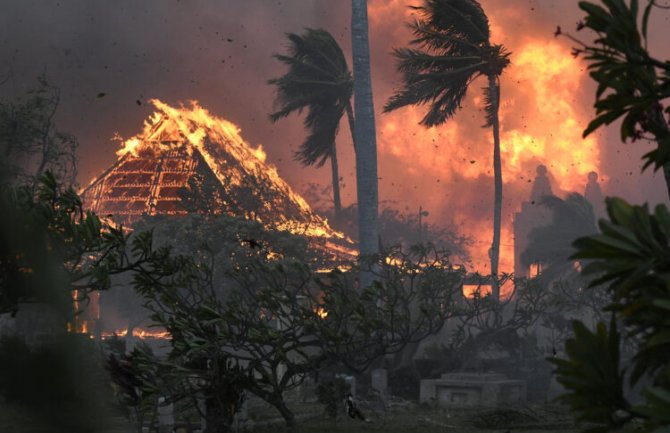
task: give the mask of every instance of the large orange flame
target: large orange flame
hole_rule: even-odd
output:
[[[513,272],[514,265],[512,221],[514,213],[519,210],[521,201],[529,200],[536,167],[540,164],[548,166],[555,194],[570,191],[583,192],[589,171],[600,171],[600,144],[597,135],[582,139],[582,132],[593,114],[589,103],[592,94],[584,63],[570,55],[570,48],[554,38],[550,29],[531,25],[518,27],[520,20],[531,20],[529,12],[511,4],[483,0],[482,4],[490,17],[493,43],[503,42],[512,53],[512,63],[502,77],[502,105],[500,111],[504,190],[503,219],[500,265],[501,272]],[[487,84],[484,79],[471,84],[463,109],[442,126],[428,129],[418,124],[425,113],[426,107],[410,107],[388,114],[378,114],[380,158],[380,197],[431,210],[431,223],[451,222],[474,240],[468,250],[472,257],[471,270],[487,273],[490,265],[488,252],[492,241],[493,173],[493,141],[490,129],[480,127],[484,122],[482,88]],[[406,46],[413,37],[408,29],[391,23],[406,22],[413,17],[406,0],[373,1],[370,7],[371,33],[379,51],[389,52],[393,47]],[[395,75],[396,82],[376,81],[377,107],[382,106],[400,77]]]
[[[300,220],[274,211],[278,221],[273,222],[275,228],[310,237],[317,237],[344,242],[338,245],[329,245],[332,250],[354,257],[355,251],[349,246],[353,243],[342,233],[332,229],[326,220],[313,213],[308,203],[289,186],[278,174],[276,167],[266,162],[266,155],[261,146],[254,148],[241,137],[239,127],[231,122],[213,115],[193,100],[189,106],[174,107],[156,99],[149,100],[156,107],[156,111],[145,123],[142,133],[124,141],[122,147],[117,153],[121,157],[128,154],[135,156],[146,150],[168,151],[175,147],[182,147],[185,141],[198,150],[223,185],[241,185],[245,177],[259,173],[268,178],[271,188],[284,195],[299,208]],[[241,165],[242,170],[230,170],[227,162],[222,160],[223,156]],[[268,212],[273,212],[273,203],[264,202]],[[266,223],[258,217],[259,222]],[[223,154],[217,152],[224,150]]]

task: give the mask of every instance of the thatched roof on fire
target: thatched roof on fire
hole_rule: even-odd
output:
[[[130,225],[145,215],[165,214],[170,215],[185,215],[189,213],[224,214],[258,221],[267,227],[315,238],[322,238],[332,249],[353,253],[351,241],[331,228],[326,221],[312,211],[304,199],[293,191],[287,183],[279,177],[276,168],[265,162],[265,155],[261,148],[254,149],[241,138],[239,128],[226,120],[214,117],[194,102],[191,107],[175,108],[153,99],[157,111],[145,122],[143,132],[124,142],[117,161],[84,189],[82,195],[85,205],[99,215],[111,217],[115,222]]]

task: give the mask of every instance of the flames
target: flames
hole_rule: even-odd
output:
[[[212,115],[195,101],[191,101],[191,106],[175,108],[157,99],[150,100],[157,110],[145,123],[143,132],[125,141],[122,146],[117,152],[118,157],[128,153],[137,156],[139,151],[152,149],[161,150],[168,150],[173,146],[180,145],[184,139],[200,151],[212,168],[220,167],[220,162],[216,161],[209,148],[204,144],[206,140],[221,144],[226,143],[226,151],[242,164],[248,173],[253,173],[259,171],[266,173],[278,187],[287,191],[292,199],[306,212],[311,213],[310,207],[302,197],[294,193],[288,184],[279,177],[276,167],[266,164],[266,155],[261,146],[254,148],[244,141],[240,134],[240,128],[231,122]],[[243,173],[237,172],[223,173],[215,168],[215,173],[221,182],[231,182],[235,185],[241,185]],[[171,121],[164,122],[164,118]]]
[[[492,137],[490,129],[482,128],[484,121],[482,91],[485,79],[472,83],[464,107],[454,119],[437,128],[426,129],[418,124],[425,111],[425,107],[411,107],[389,114],[380,114],[381,109],[401,77],[394,72],[393,59],[388,54],[392,48],[406,46],[411,37],[410,31],[402,24],[412,19],[412,11],[406,6],[420,3],[404,0],[375,0],[369,2],[373,84],[377,113],[380,174],[380,200],[397,202],[400,208],[417,209],[421,206],[431,212],[427,224],[452,225],[474,240],[468,248],[472,259],[467,269],[487,274],[489,266],[488,252],[491,245],[493,204]],[[537,165],[543,164],[548,167],[555,192],[582,191],[589,171],[602,172],[599,137],[594,135],[582,140],[581,133],[592,116],[592,91],[584,63],[570,55],[570,45],[553,37],[556,17],[533,12],[518,2],[481,1],[490,18],[493,42],[505,44],[512,53],[512,63],[502,76],[501,136],[504,188],[501,272],[513,271],[513,216],[522,201],[528,200]],[[146,147],[170,145],[165,142],[185,139],[203,151],[204,158],[215,159],[207,144],[223,136],[231,143],[228,147],[250,170],[261,169],[267,171],[278,184],[285,185],[267,159],[263,147],[253,147],[244,142],[236,125],[212,115],[196,103],[186,107],[173,107],[153,99],[156,110],[140,134],[125,141],[119,154],[136,154]],[[285,220],[283,225],[295,233],[304,228],[307,233],[334,239],[341,236],[325,225],[302,226]],[[353,157],[346,154],[345,146],[340,146],[344,155],[340,166],[353,168]],[[292,168],[291,181],[302,181],[297,165],[286,165]],[[309,210],[307,203],[286,186],[303,210]],[[355,200],[354,188],[343,189],[344,199]],[[161,118],[175,119],[176,125],[160,127]],[[326,182],[330,174],[325,168],[317,174]]]
[[[541,19],[515,4],[482,0],[482,5],[489,15],[494,43],[504,43],[512,53],[512,63],[502,76],[500,117],[504,188],[500,272],[512,272],[514,268],[513,215],[519,210],[522,201],[528,201],[537,165],[547,165],[555,194],[571,191],[583,193],[588,173],[593,170],[602,174],[599,136],[593,135],[583,140],[582,133],[592,116],[592,91],[584,63],[570,55],[570,47],[555,39],[550,30],[553,26],[534,25]],[[377,113],[380,154],[380,197],[397,202],[412,209],[420,206],[431,211],[430,224],[451,223],[473,240],[468,250],[472,258],[467,270],[486,274],[490,266],[488,253],[492,240],[493,194],[493,138],[490,128],[482,128],[484,121],[482,88],[487,84],[483,78],[471,84],[463,109],[443,125],[428,129],[418,125],[427,108],[410,107],[387,114]],[[405,1],[392,0],[387,2],[372,2],[370,12],[374,51],[389,53],[393,47],[406,46],[412,37],[408,29],[396,24],[413,19]],[[384,70],[385,80],[375,80],[376,107],[381,107],[398,83],[400,75],[391,76]],[[391,59],[385,59],[383,67],[390,68]],[[517,26],[524,19],[533,24]]]
[[[590,117],[577,107],[576,99],[584,80],[584,67],[581,62],[568,54],[564,47],[555,42],[535,41],[526,45],[516,54],[507,84],[512,86],[514,80],[524,84],[513,92],[521,95],[511,97],[501,110],[501,122],[505,125],[507,119],[513,124],[521,111],[529,121],[503,129],[501,148],[505,163],[504,169],[507,177],[523,176],[524,168],[531,167],[535,161],[540,161],[548,167],[556,182],[554,186],[565,191],[582,191],[587,174],[592,171],[599,171],[600,151],[597,138],[593,135],[583,140],[582,132]],[[519,105],[521,97],[526,102],[526,106]]]
[[[122,146],[116,154],[121,158],[127,155],[137,157],[146,152],[158,154],[178,149],[197,149],[222,185],[228,188],[241,186],[251,176],[261,176],[277,196],[287,197],[285,202],[297,207],[297,211],[290,215],[282,214],[278,205],[266,198],[263,204],[264,210],[277,220],[268,221],[269,217],[258,216],[254,219],[265,224],[273,223],[271,227],[303,236],[327,239],[328,247],[336,254],[343,254],[352,258],[355,254],[352,241],[342,233],[332,229],[326,220],[313,213],[308,203],[289,186],[279,175],[276,167],[266,162],[266,154],[261,145],[255,148],[241,138],[239,126],[213,115],[193,100],[189,106],[174,107],[156,99],[150,100],[156,110],[145,123],[141,133],[122,142]],[[191,146],[184,146],[185,142]]]
[[[143,339],[156,339],[167,340],[171,339],[171,335],[168,331],[162,330],[152,330],[140,328],[134,328],[132,332],[132,336],[136,338]],[[119,338],[125,338],[128,333],[127,329],[119,329],[113,332],[104,332],[100,335],[103,340],[105,339],[118,337]]]

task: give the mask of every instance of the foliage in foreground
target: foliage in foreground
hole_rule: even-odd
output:
[[[582,420],[596,424],[590,431],[607,431],[619,428],[633,420],[642,420],[648,431],[670,427],[670,364],[667,357],[670,352],[670,251],[670,213],[665,206],[659,204],[651,214],[647,206],[633,206],[620,199],[608,198],[607,205],[609,220],[600,220],[600,234],[579,239],[575,243],[577,251],[573,258],[587,261],[582,273],[592,276],[591,286],[606,284],[612,300],[606,309],[613,315],[609,330],[602,322],[593,333],[578,322],[573,323],[575,337],[566,343],[567,360],[554,360],[558,380],[568,391],[561,399],[572,407]],[[642,383],[644,402],[634,405],[626,394],[624,378],[628,378],[631,386]],[[626,348],[634,347],[635,351],[630,367],[622,365],[621,358],[622,345]],[[617,331],[621,325],[623,332]]]
[[[215,278],[213,262],[180,255],[172,256],[169,247],[152,250],[150,233],[134,239],[136,254],[149,258],[144,268],[135,274],[135,287],[144,298],[154,324],[171,332],[170,353],[167,359],[152,358],[151,363],[166,374],[157,375],[154,389],[165,391],[172,400],[204,398],[208,431],[228,431],[244,392],[254,394],[276,408],[290,426],[296,418],[285,402],[285,393],[301,384],[307,375],[329,366],[343,365],[354,371],[363,371],[383,355],[398,352],[410,343],[419,341],[440,329],[449,315],[456,311],[455,304],[459,300],[462,271],[453,269],[442,252],[430,249],[392,250],[378,263],[379,281],[372,287],[362,290],[356,286],[357,269],[324,273],[315,272],[302,262],[289,259],[270,262],[264,254],[252,260],[238,263],[222,278]]]
[[[38,178],[38,182],[3,188],[0,192],[0,313],[16,313],[20,302],[45,302],[58,308],[65,318],[72,314],[72,290],[76,290],[81,302],[93,290],[107,290],[111,284],[110,276],[131,269],[137,263],[131,263],[126,252],[126,236],[121,229],[110,227],[92,212],[84,210],[82,202],[72,187],[64,188],[52,173],[48,172]]]
[[[661,102],[670,97],[670,61],[662,61],[652,57],[647,48],[649,18],[654,7],[662,7],[653,0],[648,0],[640,18],[640,0],[602,0],[602,5],[587,1],[579,1],[579,6],[586,14],[585,21],[578,23],[578,30],[586,28],[595,32],[597,36],[594,44],[586,44],[569,35],[579,46],[572,52],[576,55],[583,55],[589,63],[590,76],[598,83],[595,106],[597,115],[584,132],[585,136],[604,125],[608,125],[623,117],[620,132],[621,140],[646,138],[656,141],[657,147],[643,156],[645,168],[653,164],[656,170],[670,162],[670,132],[665,115],[670,113],[670,108],[664,108]],[[666,173],[666,183],[670,181]],[[559,27],[557,34],[562,34]]]
[[[62,433],[79,433],[103,431],[107,428],[110,412],[107,405],[111,400],[108,390],[108,379],[100,365],[101,359],[95,343],[85,336],[78,334],[65,334],[52,339],[51,344],[32,347],[18,337],[3,337],[0,341],[0,395],[2,399],[2,411],[15,410],[25,414],[25,424],[15,425],[8,431],[32,431]]]

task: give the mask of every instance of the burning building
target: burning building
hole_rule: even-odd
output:
[[[82,195],[86,207],[99,215],[108,217],[118,224],[131,225],[144,216],[160,214],[182,216],[191,212],[209,214],[223,214],[258,221],[269,229],[284,230],[309,238],[313,244],[330,253],[333,258],[353,258],[355,254],[352,241],[330,227],[327,221],[312,211],[308,203],[280,178],[275,167],[265,162],[266,155],[260,146],[254,149],[241,137],[239,128],[232,123],[214,116],[194,102],[188,107],[175,108],[157,100],[151,100],[157,111],[145,122],[142,133],[124,141],[118,153],[118,160],[85,188]]]
[[[157,110],[145,122],[142,132],[123,142],[116,161],[81,192],[85,207],[123,226],[132,226],[146,216],[167,215],[179,218],[192,213],[211,215],[225,215],[260,222],[266,229],[284,231],[306,238],[310,246],[329,264],[335,265],[356,258],[355,244],[343,234],[331,228],[326,220],[314,212],[303,198],[295,192],[277,173],[277,169],[265,161],[265,154],[261,147],[253,148],[241,137],[239,128],[232,123],[214,116],[194,102],[188,107],[175,108],[157,100],[151,100]],[[93,316],[87,312],[85,317],[80,317],[75,329],[80,332],[100,331],[99,313]],[[143,337],[141,329],[133,331],[129,321],[128,330],[118,330],[119,336],[131,331],[133,336]]]

